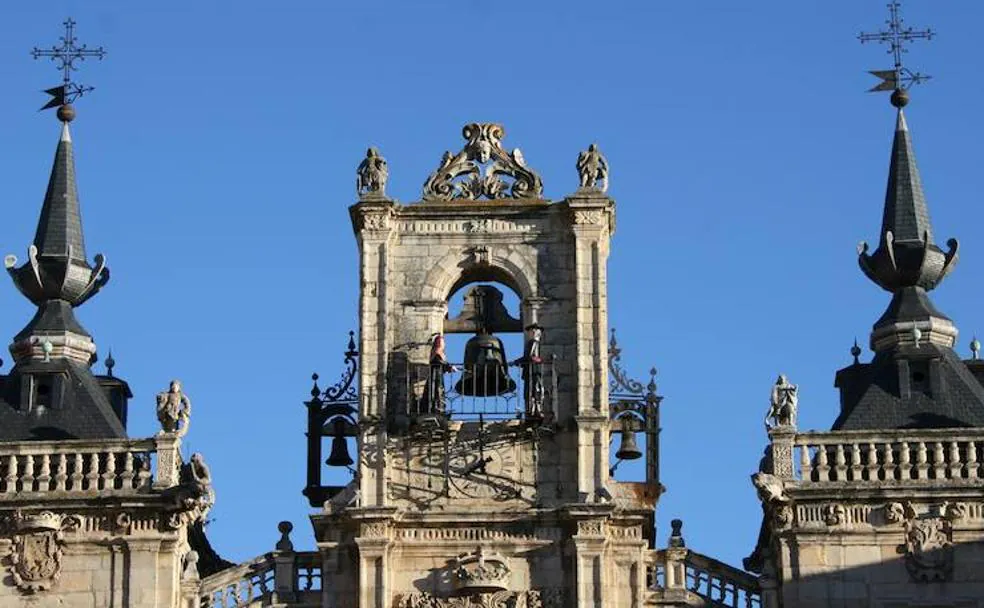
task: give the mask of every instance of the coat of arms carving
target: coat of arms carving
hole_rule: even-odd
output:
[[[77,516],[63,516],[47,511],[28,515],[16,513],[12,519],[15,531],[10,558],[10,570],[14,583],[24,592],[33,593],[51,588],[60,574],[62,562],[64,531],[77,529],[81,523]]]

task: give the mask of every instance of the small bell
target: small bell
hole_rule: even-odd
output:
[[[615,455],[620,460],[633,460],[641,458],[643,454],[638,447],[635,434],[632,430],[626,428],[621,431],[620,445],[618,450]]]
[[[480,331],[466,343],[464,359],[464,368],[461,379],[455,384],[455,391],[462,395],[477,397],[489,397],[507,394],[516,391],[516,382],[509,377],[507,370],[507,361],[502,340],[484,331]]]
[[[330,466],[350,466],[354,462],[349,453],[345,433],[345,421],[341,418],[336,418],[333,422],[333,435],[331,452],[325,463]]]

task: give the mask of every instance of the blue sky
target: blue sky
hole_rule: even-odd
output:
[[[59,83],[55,67],[28,57],[31,47],[55,44],[65,16],[77,19],[80,42],[107,47],[106,61],[85,63],[79,79],[98,88],[80,103],[73,131],[88,250],[107,254],[112,283],[79,311],[79,318],[134,389],[129,432],[140,437],[157,431],[153,394],[181,378],[196,408],[186,447],[206,454],[219,497],[208,532],[221,554],[237,561],[273,549],[279,519],[294,520],[296,546],[312,548],[304,486],[304,407],[313,370],[330,379],[339,372],[347,331],[357,326],[357,251],[346,209],[354,200],[354,170],[369,144],[389,159],[391,195],[412,202],[444,150],[460,147],[460,127],[474,120],[505,124],[507,147],[520,146],[554,200],[576,189],[576,154],[594,140],[610,160],[618,216],[609,269],[610,324],[618,329],[627,369],[639,377],[656,364],[664,400],[662,446],[664,495],[658,511],[659,543],[665,543],[670,518],[683,517],[688,547],[737,565],[753,549],[761,514],[750,480],[766,442],[762,426],[770,385],[781,371],[801,387],[801,428],[828,428],[838,411],[833,372],[848,363],[853,338],[863,343],[889,299],[857,270],[855,245],[861,239],[877,242],[894,118],[887,97],[864,94],[875,82],[865,71],[892,66],[884,48],[856,42],[858,30],[879,28],[887,14],[883,0],[558,2],[124,2],[53,0],[0,6],[0,116],[1,250],[23,257],[34,230],[58,133],[54,115],[35,112],[46,100],[39,90]],[[912,47],[909,64],[936,77],[914,92],[909,118],[938,242],[961,237],[961,264],[933,297],[961,330],[961,353],[984,321],[980,312],[983,210],[979,203],[981,51],[974,43],[984,11],[982,3],[909,0],[904,10],[909,24],[937,29],[938,39]],[[32,316],[31,306],[10,286],[0,291],[0,335],[13,336]]]

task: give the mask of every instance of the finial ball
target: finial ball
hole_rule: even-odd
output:
[[[291,522],[287,521],[282,521],[278,523],[278,531],[282,534],[289,534],[293,530],[293,526]]]
[[[66,104],[59,107],[57,111],[57,118],[61,121],[67,123],[73,121],[76,116],[75,108],[70,104]]]
[[[895,107],[901,109],[908,105],[910,98],[908,92],[904,89],[899,88],[894,91],[891,96],[891,104]]]

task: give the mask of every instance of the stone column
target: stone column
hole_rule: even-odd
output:
[[[580,191],[568,199],[574,241],[575,275],[575,306],[576,340],[574,410],[578,426],[578,490],[583,499],[593,500],[595,491],[607,482],[608,462],[607,425],[608,421],[607,344],[607,263],[610,233],[614,210],[613,202],[601,193]]]
[[[161,562],[160,558],[162,539],[139,539],[129,538],[125,544],[129,553],[129,572],[126,573],[128,582],[130,604],[128,608],[171,608],[171,597],[161,599],[160,588]]]
[[[359,351],[360,355],[359,370],[360,418],[385,416],[387,392],[386,376],[387,364],[386,359],[390,343],[387,326],[388,308],[387,290],[388,270],[388,245],[392,232],[392,217],[396,205],[392,201],[382,199],[378,200],[364,200],[349,208],[360,251]],[[385,499],[384,482],[378,470],[363,466],[361,461],[358,465],[362,502],[366,505],[382,505]],[[367,444],[375,443],[375,437],[363,437]]]
[[[389,564],[389,555],[392,547],[391,530],[388,521],[375,519],[361,523],[360,536],[355,539],[359,552],[359,608],[389,608],[392,603]]]

